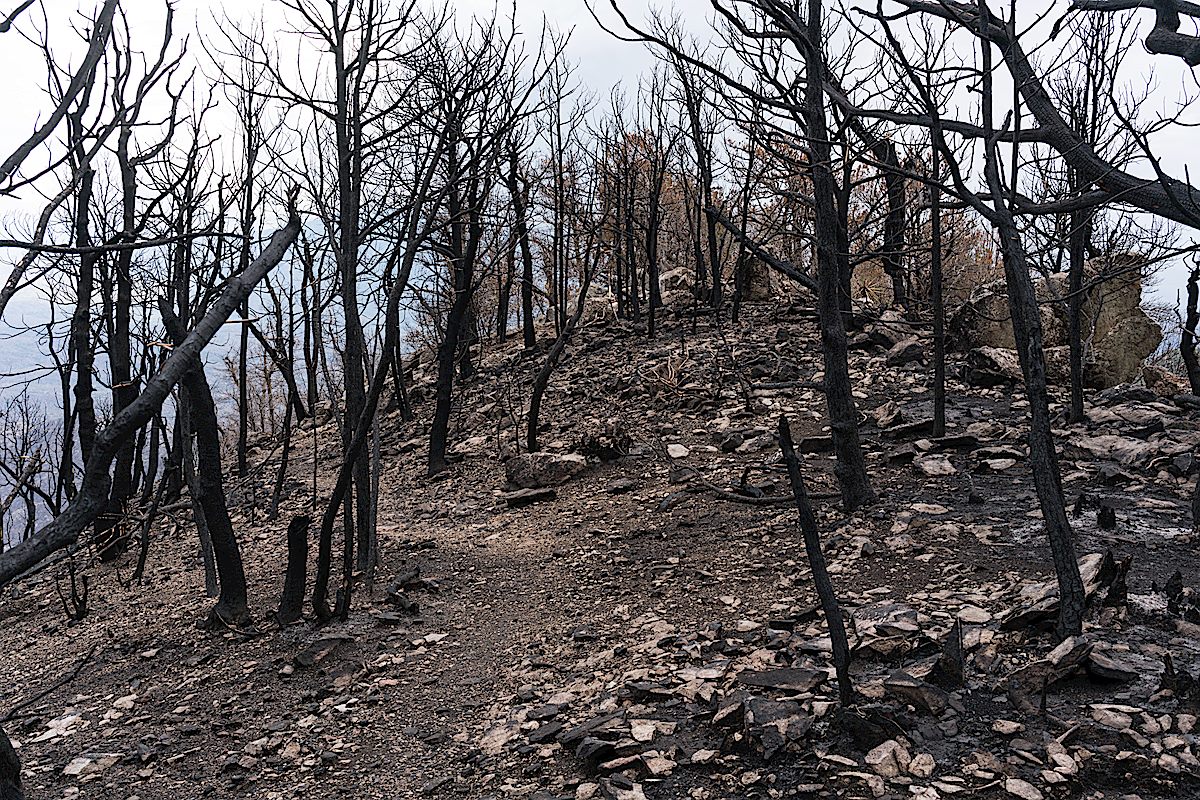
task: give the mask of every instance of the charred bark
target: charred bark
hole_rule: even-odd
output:
[[[61,514],[42,528],[36,536],[0,554],[0,587],[6,585],[52,553],[75,543],[80,532],[94,521],[105,507],[110,487],[109,470],[121,441],[150,421],[185,373],[198,364],[201,351],[242,301],[271,268],[278,264],[299,233],[301,222],[293,207],[286,225],[275,233],[260,255],[246,272],[232,277],[204,317],[198,321],[181,344],[177,345],[160,370],[148,382],[136,400],[116,415],[112,421],[96,438],[78,494]]]
[[[814,234],[818,272],[818,313],[825,372],[824,385],[837,462],[835,467],[845,511],[853,511],[874,501],[874,496],[865,467],[859,436],[857,410],[853,396],[848,363],[848,346],[842,310],[842,285],[837,248],[838,226],[831,152],[824,105],[824,88],[818,77],[824,73],[824,59],[819,49],[822,38],[822,0],[809,0],[805,57],[808,79],[805,91],[803,114],[811,161],[810,166],[816,213]]]
[[[188,397],[190,419],[196,438],[198,502],[203,510],[213,550],[220,586],[220,593],[205,625],[211,628],[221,625],[242,626],[250,620],[245,575],[239,547],[228,510],[224,486],[220,445],[220,431],[214,402],[202,365],[196,364],[182,376],[181,384]],[[170,305],[164,301],[158,306],[165,326],[177,346],[184,342],[186,333]]]
[[[940,181],[941,180],[940,153],[935,146],[932,159],[934,180],[930,187],[931,211],[931,236],[930,289],[933,320],[934,420],[934,435],[938,437],[946,435],[946,364],[945,307],[943,283],[942,212]]]
[[[1187,297],[1186,314],[1180,340],[1180,351],[1191,389],[1192,394],[1200,396],[1200,359],[1196,351],[1197,326],[1200,326],[1200,266],[1194,266],[1190,271],[1187,283]]]
[[[1077,423],[1084,420],[1084,366],[1083,313],[1087,290],[1084,285],[1084,271],[1086,250],[1090,236],[1090,215],[1085,211],[1075,211],[1070,216],[1068,292],[1068,333],[1070,384],[1070,422]]]
[[[0,800],[23,800],[20,759],[4,731],[0,728]]]
[[[818,525],[807,492],[794,447],[787,418],[781,415],[778,425],[778,435],[783,459],[785,463],[798,512],[806,550],[813,576],[813,582],[829,628],[840,700],[844,707],[854,704],[854,689],[849,675],[850,655],[844,621],[828,570],[822,548]]]
[[[284,582],[276,615],[276,620],[282,627],[300,619],[306,585],[308,556],[308,536],[311,520],[307,515],[298,515],[292,519],[287,531],[288,556]]]

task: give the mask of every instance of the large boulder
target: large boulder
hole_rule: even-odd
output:
[[[669,307],[679,308],[691,305],[695,298],[696,286],[696,274],[693,266],[682,266],[661,273],[659,277],[660,294],[663,304]]]
[[[866,327],[866,333],[871,343],[883,348],[890,350],[899,344],[917,338],[917,332],[907,320],[897,311],[893,309],[884,309],[872,323]]]
[[[1154,353],[1162,341],[1163,335],[1161,326],[1149,317],[1139,306],[1127,316],[1106,329],[1096,326],[1096,342],[1092,349],[1092,359],[1084,376],[1091,376],[1088,383],[1099,388],[1107,388],[1131,381],[1140,375],[1144,361]]]
[[[1113,260],[1102,269],[1090,264],[1084,284],[1092,285],[1083,307],[1083,340],[1085,344],[1085,384],[1093,388],[1107,388],[1134,380],[1140,375],[1143,361],[1154,353],[1162,339],[1162,329],[1141,308],[1141,276],[1136,261],[1126,258]],[[962,349],[983,348],[1014,349],[1015,341],[1009,310],[1006,283],[1000,281],[980,286],[953,315],[949,326],[953,343]],[[1069,346],[1067,309],[1068,275],[1059,273],[1035,281],[1046,350],[1054,356],[1047,372],[1051,380],[1065,383],[1070,373],[1065,349]]]
[[[661,273],[659,277],[660,290],[664,293],[691,293],[695,283],[695,269],[689,265],[672,269]]]
[[[886,358],[887,365],[895,367],[923,361],[925,357],[924,347],[918,338],[914,337],[899,342],[889,349]]]
[[[1002,385],[1019,380],[1023,376],[1016,351],[1009,348],[979,347],[968,351],[966,358],[966,368],[964,377],[969,384],[982,387],[992,387]]]
[[[587,465],[586,457],[576,454],[561,454],[541,452],[522,454],[509,459],[505,464],[507,481],[510,485],[523,489],[536,489],[554,486],[564,483],[584,470]]]
[[[610,289],[592,283],[588,290],[582,319],[585,324],[606,323],[616,320],[616,299]]]
[[[1190,388],[1187,379],[1160,366],[1154,365],[1147,365],[1143,368],[1142,375],[1146,388],[1152,391],[1157,395],[1170,398],[1176,395],[1190,393]]]

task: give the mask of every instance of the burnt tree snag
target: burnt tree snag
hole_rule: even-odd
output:
[[[778,425],[778,435],[783,459],[786,466],[798,513],[806,550],[813,576],[813,581],[829,628],[840,700],[844,707],[854,704],[854,691],[849,674],[850,656],[844,622],[827,567],[821,544],[818,526],[800,469],[786,416],[781,416]]]
[[[308,515],[296,515],[288,526],[287,535],[288,556],[285,577],[276,618],[281,627],[300,620],[306,586],[308,554],[308,536],[311,520]]]
[[[4,731],[0,728],[0,800],[23,800],[24,796],[22,791],[20,759]]]
[[[220,430],[214,401],[201,364],[197,363],[182,377],[181,386],[187,395],[191,426],[196,438],[198,502],[203,511],[213,549],[221,592],[204,627],[215,628],[221,625],[242,626],[250,620],[245,575],[239,547],[228,510],[224,485],[220,444]],[[168,333],[176,345],[182,344],[186,334],[169,303],[164,300],[159,303],[160,314]]]
[[[199,361],[200,353],[242,301],[271,269],[279,263],[299,234],[301,221],[294,205],[296,192],[289,196],[289,217],[286,225],[277,231],[257,258],[246,271],[231,277],[220,295],[211,305],[208,312],[194,325],[182,343],[176,345],[159,371],[146,382],[145,387],[135,400],[116,414],[110,424],[98,434],[87,463],[79,492],[65,510],[40,529],[37,535],[0,554],[0,588],[8,584],[52,553],[74,544],[82,530],[93,522],[106,506],[111,482],[109,469],[123,439],[132,435],[156,415],[171,391]]]

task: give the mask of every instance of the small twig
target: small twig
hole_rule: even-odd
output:
[[[74,680],[91,660],[100,646],[99,642],[92,646],[71,672],[34,696],[16,705],[4,716],[0,718],[0,724],[6,723],[19,717],[32,716],[28,714],[17,714],[23,709],[38,702],[57,689]]]
[[[689,467],[694,483],[687,491],[692,492],[709,492],[724,500],[749,505],[764,507],[791,505],[794,501],[791,496],[771,497],[754,497],[721,488],[709,481],[694,467]],[[836,499],[840,497],[840,493],[834,492],[813,492],[808,494],[809,499]]]
[[[213,611],[205,620],[201,627],[207,630],[213,630],[218,624],[230,632],[248,639],[261,637],[266,635],[266,631],[255,628],[247,629],[239,628],[231,624],[218,614]]]
[[[769,383],[756,383],[750,384],[751,390],[767,391],[771,390],[794,389],[798,388],[824,392],[825,387],[823,382],[817,382],[802,380],[796,380],[794,381],[788,381]]]

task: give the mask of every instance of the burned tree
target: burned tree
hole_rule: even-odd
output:
[[[73,545],[84,528],[93,523],[106,506],[111,482],[109,470],[124,438],[132,435],[154,417],[172,390],[199,361],[201,352],[236,308],[270,270],[280,262],[298,235],[301,225],[295,206],[291,204],[288,222],[277,231],[245,272],[230,277],[221,293],[153,376],[148,380],[136,399],[119,412],[108,425],[98,433],[84,472],[82,484],[76,496],[60,514],[40,529],[36,536],[0,554],[0,586],[5,586],[52,553]]]
[[[830,578],[821,542],[816,518],[809,499],[786,417],[780,416],[777,429],[782,455],[797,509],[806,552],[813,578],[813,582],[829,629],[840,700],[844,707],[853,705],[855,695],[849,673],[850,655],[845,627],[839,603]]]

